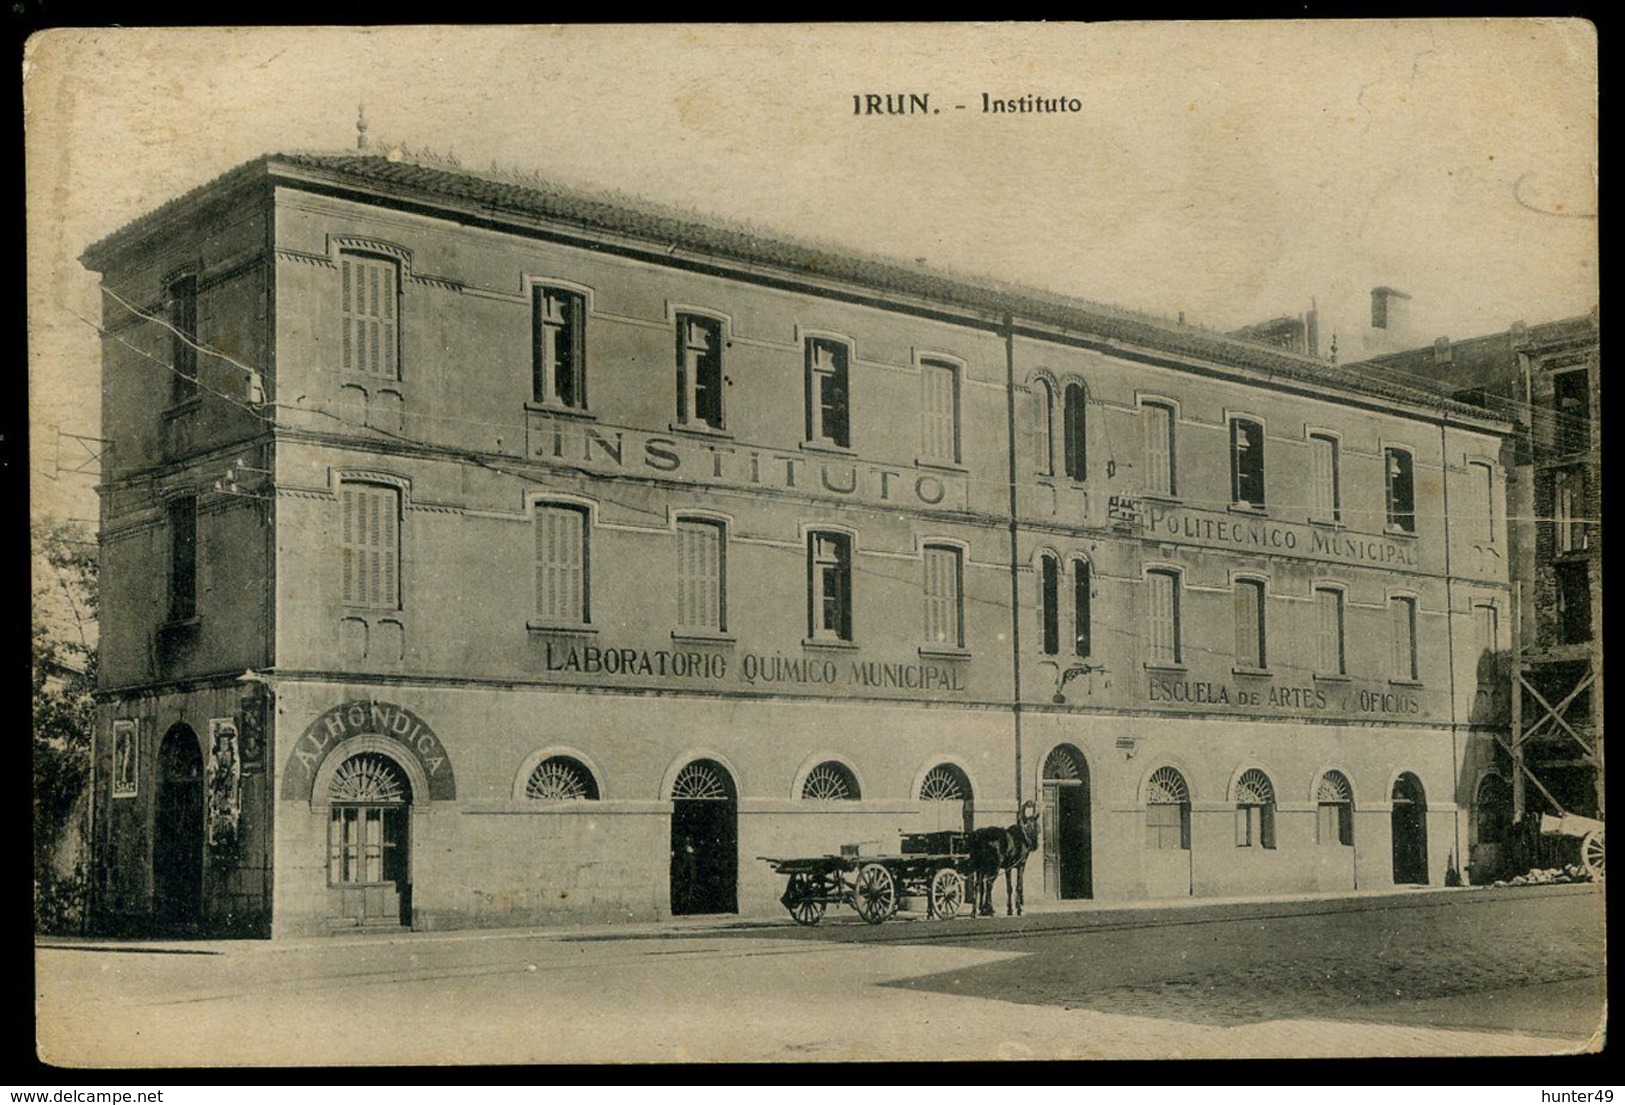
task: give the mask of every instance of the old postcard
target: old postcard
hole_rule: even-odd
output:
[[[1605,1008],[1596,33],[1574,19],[1344,22],[47,30],[25,56],[34,573],[37,1047],[62,1068],[603,1062],[1562,1054],[1599,1049]]]

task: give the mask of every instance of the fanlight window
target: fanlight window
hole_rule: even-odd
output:
[[[837,762],[831,761],[818,764],[809,772],[804,782],[801,796],[804,800],[827,801],[857,800],[860,796],[857,782],[849,768]]]
[[[1081,781],[1084,776],[1076,753],[1063,746],[1053,750],[1046,759],[1043,772],[1043,779],[1054,781]]]
[[[1178,771],[1170,767],[1163,767],[1154,772],[1147,784],[1147,805],[1180,804],[1188,804],[1190,800],[1186,782]]]
[[[599,794],[595,779],[585,765],[571,757],[555,756],[542,761],[532,772],[526,784],[526,794],[529,799],[552,801],[581,800],[598,800]]]
[[[919,798],[923,801],[963,801],[969,798],[968,787],[961,773],[948,765],[938,765],[929,771],[922,782]]]
[[[1317,787],[1316,799],[1317,803],[1352,803],[1352,788],[1345,776],[1336,771],[1329,771],[1321,778]]]
[[[405,802],[408,789],[396,765],[385,756],[375,753],[362,753],[348,759],[338,767],[331,784],[329,793],[332,802],[355,803],[396,804]]]
[[[672,799],[677,800],[726,800],[731,798],[731,791],[720,770],[709,763],[697,761],[686,765],[679,773],[672,786]]]
[[[1238,805],[1268,805],[1274,803],[1273,787],[1266,775],[1261,770],[1251,769],[1244,773],[1236,784],[1236,801]]]

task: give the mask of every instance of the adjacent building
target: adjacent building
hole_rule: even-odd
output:
[[[363,150],[349,155],[267,155],[157,209],[86,251],[105,296],[101,709],[95,759],[95,910],[104,928],[187,927],[281,935],[376,925],[432,928],[777,911],[782,886],[757,856],[896,849],[899,831],[1010,823],[1023,798],[1042,806],[1043,857],[1029,894],[1115,900],[1441,883],[1463,863],[1469,739],[1484,691],[1481,651],[1506,649],[1511,604],[1502,416],[1297,352],[1037,291],[794,244],[629,203]]]
[[[1431,346],[1377,358],[1353,369],[1410,386],[1430,386],[1514,423],[1517,431],[1504,440],[1500,462],[1508,475],[1508,572],[1514,588],[1516,628],[1507,653],[1486,654],[1481,660],[1499,688],[1480,703],[1476,714],[1488,739],[1478,741],[1473,756],[1479,764],[1469,833],[1475,878],[1496,877],[1511,864],[1525,866],[1534,856],[1509,854],[1515,824],[1528,812],[1570,812],[1596,818],[1604,817],[1601,470],[1599,325],[1594,313],[1533,326],[1519,323],[1500,333],[1459,341],[1441,337]]]

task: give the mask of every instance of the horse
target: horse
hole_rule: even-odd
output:
[[[975,830],[971,836],[969,848],[973,885],[973,898],[978,916],[993,916],[992,891],[999,871],[1004,871],[1007,897],[1007,915],[1021,915],[1024,895],[1024,869],[1027,858],[1038,848],[1038,816],[1035,802],[1027,801],[1021,807],[1017,824],[1005,828],[987,827]],[[1012,895],[1011,871],[1015,872],[1015,888]]]

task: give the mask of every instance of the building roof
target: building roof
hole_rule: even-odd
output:
[[[546,223],[622,238],[656,248],[664,255],[767,270],[783,278],[825,286],[857,287],[882,296],[911,297],[939,307],[987,318],[1012,317],[1018,328],[1053,328],[1178,357],[1188,357],[1318,388],[1331,388],[1365,398],[1395,401],[1445,416],[1465,417],[1477,422],[1498,421],[1479,408],[1456,402],[1435,390],[1382,379],[1316,357],[1131,310],[988,277],[969,276],[860,253],[846,247],[814,244],[746,225],[663,207],[627,195],[570,189],[541,177],[467,171],[444,158],[435,163],[394,153],[272,153],[238,167],[140,217],[86,249],[82,261],[93,269],[178,215],[267,176],[291,185],[363,192],[377,198],[448,208],[497,222]]]

